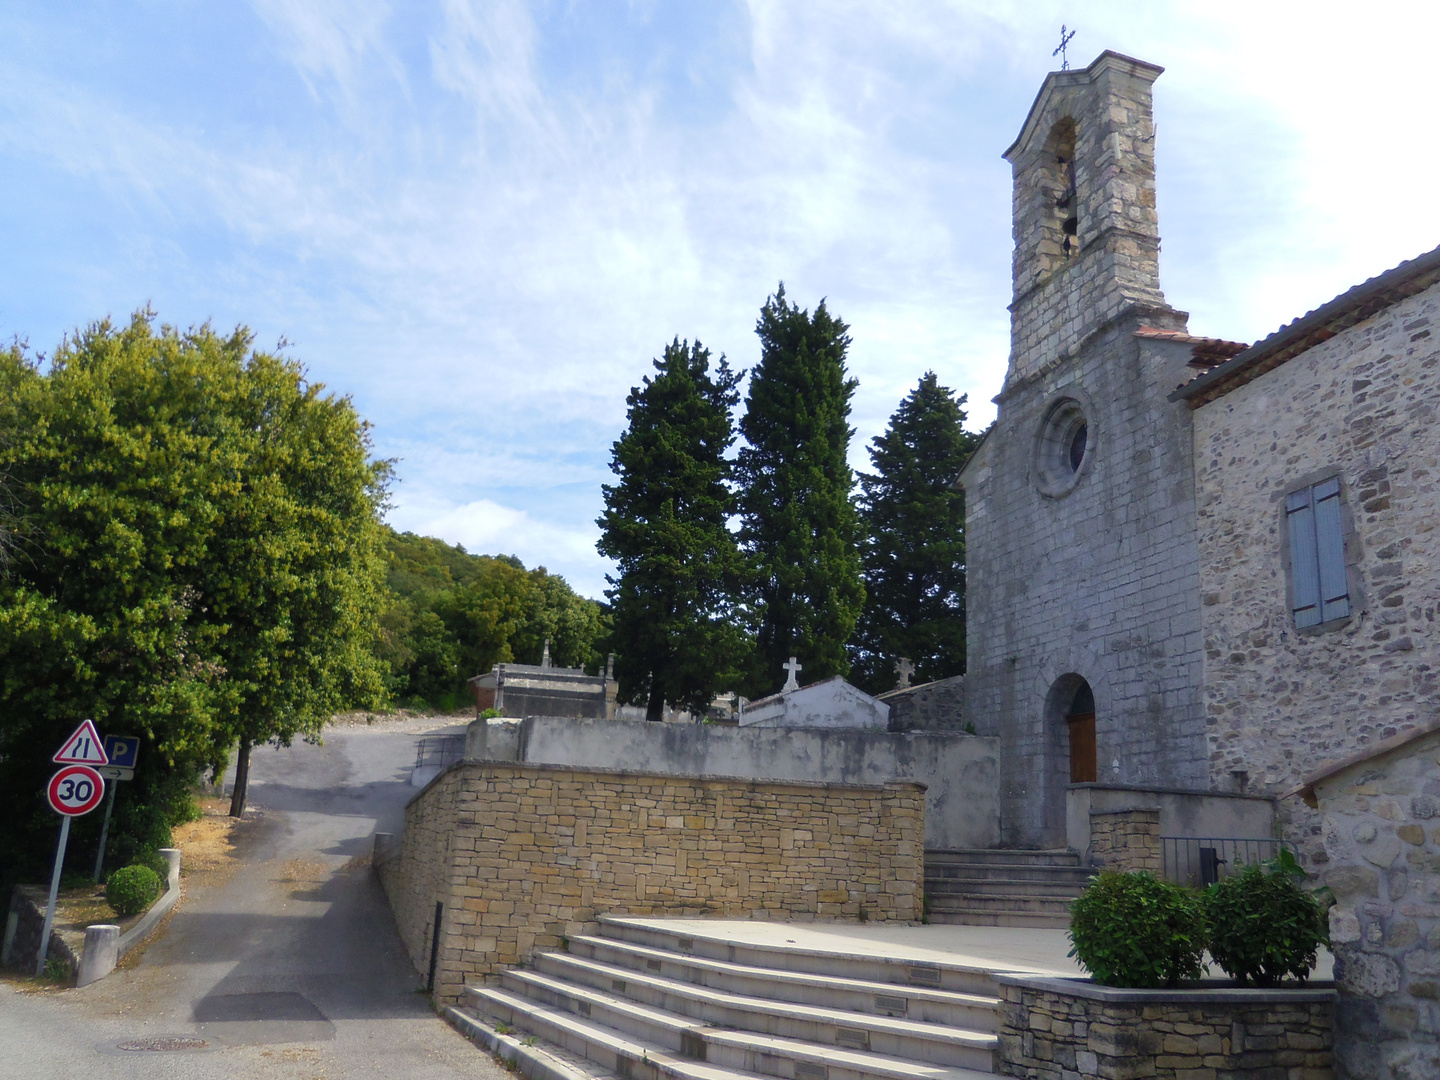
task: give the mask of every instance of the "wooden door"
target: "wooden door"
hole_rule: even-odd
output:
[[[1097,761],[1095,713],[1070,714],[1067,718],[1069,740],[1070,783],[1096,782],[1097,778]]]

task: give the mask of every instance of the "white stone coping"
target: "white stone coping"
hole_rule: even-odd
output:
[[[993,977],[998,984],[1115,1004],[1229,1004],[1262,1005],[1276,1003],[1313,1003],[1335,998],[1338,993],[1333,982],[1321,982],[1270,988],[1243,986],[1229,980],[1208,981],[1179,988],[1122,988],[1103,985],[1088,978],[1059,978],[996,973]]]

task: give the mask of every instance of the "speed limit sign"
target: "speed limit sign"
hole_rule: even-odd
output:
[[[84,815],[99,805],[104,793],[104,780],[95,769],[84,765],[68,765],[57,772],[52,778],[48,786],[47,793],[50,805],[56,812],[70,817]]]

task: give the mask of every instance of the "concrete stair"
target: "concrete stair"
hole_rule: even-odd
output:
[[[510,1061],[534,1080],[987,1080],[994,1071],[999,1002],[990,973],[983,968],[828,953],[715,939],[615,918],[601,920],[601,934],[570,939],[567,952],[536,953],[532,966],[506,972],[499,986],[469,986],[461,1008],[448,1010],[451,1021],[465,1033]]]
[[[1095,871],[1081,864],[1077,854],[1065,850],[1046,851],[986,849],[925,852],[925,893],[931,922],[1002,926],[1066,928],[1069,924],[1068,906],[1079,894]]]

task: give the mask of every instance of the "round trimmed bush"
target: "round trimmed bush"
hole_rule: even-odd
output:
[[[1325,911],[1313,896],[1303,890],[1292,874],[1253,865],[1210,886],[1205,895],[1205,910],[1210,929],[1210,951],[1214,960],[1228,975],[1242,983],[1250,982],[1268,988],[1287,976],[1304,982],[1316,964],[1318,947],[1327,942]]]
[[[122,916],[136,914],[146,909],[159,895],[161,883],[159,876],[148,865],[132,864],[116,871],[109,877],[106,887],[106,901],[117,914]]]
[[[1202,958],[1205,947],[1205,919],[1200,896],[1193,891],[1158,879],[1143,871],[1101,872],[1071,905],[1071,953],[1099,983],[1116,987],[1157,988],[1199,978],[1203,972]]]

